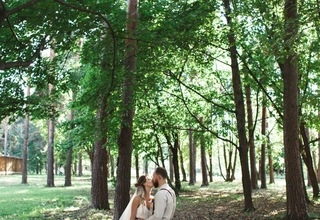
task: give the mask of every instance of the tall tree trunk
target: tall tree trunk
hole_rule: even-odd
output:
[[[174,143],[171,149],[172,157],[172,161],[174,173],[175,185],[175,187],[177,190],[181,190],[181,184],[180,177],[179,166],[178,151],[180,143],[179,142],[179,136],[176,132],[172,134],[173,136]]]
[[[203,133],[201,134],[200,143],[201,159],[201,168],[202,178],[202,182],[201,186],[208,186],[209,184],[208,180],[207,167],[206,155],[205,146],[205,138]],[[202,124],[202,117],[200,120]]]
[[[319,198],[319,186],[317,180],[316,174],[313,167],[312,157],[311,154],[309,140],[309,133],[304,121],[301,121],[300,124],[300,133],[302,137],[303,141],[303,146],[301,150],[302,157],[305,164],[307,166],[308,174],[312,188],[313,188],[313,198],[315,199]]]
[[[209,152],[209,170],[208,168],[209,172],[209,181],[212,182],[213,182],[213,163],[212,159],[213,161],[212,155],[213,157],[213,150],[211,145],[208,154]]]
[[[185,182],[187,181],[187,177],[185,169],[183,165],[184,165],[184,160],[183,155],[182,153],[180,143],[179,146],[179,152],[180,164],[182,176],[182,181]]]
[[[66,157],[65,174],[65,182],[64,186],[71,186],[72,184],[71,178],[72,174],[72,164],[73,146],[73,137],[70,136],[69,139],[70,146],[69,147],[67,150]],[[70,123],[71,121],[70,129],[72,130],[74,126],[71,124],[73,124],[74,116],[74,111],[73,108],[70,112]],[[76,97],[76,92],[72,92],[72,101],[74,101]]]
[[[267,138],[268,138],[267,146],[268,150],[268,156],[269,172],[269,178],[270,178],[269,182],[270,184],[275,183],[274,172],[273,162],[272,155],[272,151],[270,141],[269,135]]]
[[[65,181],[64,186],[71,186],[72,184],[71,178],[72,174],[72,160],[73,148],[71,145],[67,150],[66,154],[66,158],[65,173]]]
[[[239,150],[240,160],[242,175],[242,180],[244,196],[244,201],[245,205],[244,210],[246,211],[250,211],[254,210],[252,198],[252,190],[251,185],[249,168],[248,161],[248,146],[246,137],[245,122],[245,111],[241,81],[239,67],[237,57],[236,41],[233,31],[232,33],[233,28],[231,10],[230,4],[230,0],[224,0],[224,5],[227,23],[230,29],[229,30],[228,38],[229,44],[229,49],[231,58],[232,78],[236,111],[237,128],[239,140]]]
[[[318,164],[317,171],[318,183],[320,183],[320,131],[318,134],[318,140],[319,138],[318,145]]]
[[[54,187],[54,141],[55,125],[55,121],[53,113],[52,114],[48,120],[48,141],[47,160],[47,186],[50,187]],[[49,95],[54,87],[50,84],[49,85]],[[54,108],[52,105],[51,108]]]
[[[318,160],[317,171],[317,175],[318,183],[320,183],[320,131],[318,134]],[[320,116],[320,112],[319,110],[319,114]]]
[[[149,165],[147,156],[144,161],[144,173],[149,173],[148,165]]]
[[[80,151],[78,154],[78,175],[80,178],[83,174],[82,159],[82,154]]]
[[[54,112],[55,106],[52,102],[49,110],[48,129],[48,140],[47,159],[47,186],[49,187],[53,187],[54,185],[54,143],[55,123],[55,117]],[[48,93],[49,97],[51,95],[54,88],[54,87],[49,81],[48,86]],[[55,55],[54,50],[50,49],[50,57],[51,61],[53,59]],[[54,75],[54,70],[50,70],[53,71],[52,75],[53,74]]]
[[[131,172],[132,140],[132,131],[134,112],[134,77],[136,69],[136,53],[137,47],[136,34],[138,22],[138,0],[128,0],[127,17],[127,25],[126,23],[127,36],[125,42],[125,74],[123,84],[122,102],[123,108],[121,126],[118,140],[119,152],[118,150],[119,160],[117,172],[117,178],[114,203],[114,219],[118,220],[125,209],[130,199],[130,186]]]
[[[29,130],[30,118],[29,114],[29,110],[27,109],[26,114],[25,121],[25,125],[24,130],[25,128],[24,135],[24,139],[23,154],[23,158],[22,175],[22,184],[27,184],[27,176],[28,168],[27,170],[28,152],[28,146]],[[30,94],[30,86],[28,85],[26,89],[26,95],[27,99],[29,98]],[[28,109],[29,108],[29,104],[27,102],[27,107]]]
[[[169,163],[169,172],[170,180],[173,181],[174,181],[174,174],[173,161],[172,157],[173,157],[172,153],[172,149],[170,149],[170,151],[168,155]]]
[[[267,109],[264,103],[263,102],[262,109],[262,117],[261,130],[261,134],[264,139],[261,145],[261,162],[260,169],[261,183],[261,187],[262,189],[266,189],[267,188],[266,179],[266,145],[267,141],[266,137],[267,121]]]
[[[249,84],[245,86],[245,90],[247,107],[247,117],[248,123],[247,121],[248,127],[249,137],[249,141],[250,159],[251,180],[251,183],[252,189],[259,189],[258,184],[256,162],[256,156],[254,138],[254,134],[253,115],[252,109],[251,94],[251,89]]]
[[[285,151],[286,187],[287,209],[287,219],[308,219],[306,200],[303,183],[302,172],[299,159],[300,155],[299,148],[298,109],[298,57],[294,49],[295,47],[294,42],[296,42],[296,36],[298,29],[297,0],[286,0],[285,3],[284,15],[285,19],[284,28],[285,26],[284,40],[286,55],[284,63],[283,79],[284,83],[284,145]]]
[[[108,152],[106,148],[107,136],[107,129],[105,123],[107,116],[107,97],[102,98],[98,99],[99,106],[96,115],[96,126],[94,148],[93,158],[92,181],[92,187],[91,191],[92,195],[92,204],[94,208],[99,209],[103,209],[107,210],[110,209],[108,198],[108,166],[107,168],[108,162]]]
[[[194,137],[193,133],[190,128],[188,135],[189,135],[189,176],[189,185],[194,185],[196,182],[195,178],[196,172],[195,162],[194,141]]]

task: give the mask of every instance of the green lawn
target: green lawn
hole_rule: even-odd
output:
[[[0,219],[32,219],[30,218],[38,219],[45,218],[45,212],[61,212],[79,208],[80,207],[90,204],[90,198],[91,180],[87,177],[74,177],[72,181],[73,186],[69,187],[63,187],[64,183],[64,176],[55,176],[55,187],[46,187],[46,175],[28,175],[28,184],[21,184],[22,179],[21,175],[9,175],[7,176],[0,176]]]
[[[0,219],[13,219],[17,220],[30,219],[59,219],[63,220],[84,219],[100,219],[111,220],[113,213],[112,209],[108,211],[92,209],[90,196],[91,186],[91,181],[90,177],[73,177],[72,182],[73,186],[69,187],[64,187],[64,176],[55,176],[55,187],[46,187],[46,175],[28,175],[28,185],[21,184],[22,175],[9,175],[7,176],[0,176]],[[193,186],[189,186],[187,182],[182,183],[183,190],[179,193],[178,201],[174,219],[179,220],[193,219],[198,220],[218,219],[227,220],[250,219],[258,220],[261,219],[283,219],[286,212],[286,201],[285,184],[284,179],[276,179],[276,184],[269,184],[267,189],[254,190],[252,194],[254,204],[256,211],[248,213],[243,213],[243,202],[242,185],[240,179],[230,182],[224,182],[221,177],[216,177],[212,183],[207,187],[202,187],[200,182]],[[310,217],[313,219],[320,219],[320,201],[314,201],[308,205]],[[114,189],[110,184],[109,189],[109,200],[111,208],[113,208],[113,203]],[[312,189],[308,186],[308,192],[310,198],[312,194]]]

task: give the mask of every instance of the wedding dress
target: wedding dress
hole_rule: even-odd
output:
[[[137,211],[136,218],[139,218],[146,219],[152,215],[152,206],[149,211],[146,205],[146,201],[144,201],[144,203],[139,205],[139,208],[138,206]],[[137,194],[135,193],[131,198],[131,199],[122,215],[121,216],[119,220],[130,220],[131,215],[132,203]]]

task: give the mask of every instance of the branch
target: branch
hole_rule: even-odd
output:
[[[19,60],[19,61],[8,62],[2,61],[0,58],[0,70],[7,70],[13,68],[22,67],[26,67],[30,66],[31,62],[32,64],[36,58],[40,57],[40,53],[44,48],[45,42],[46,44],[45,38],[43,38],[40,43],[38,47],[32,57],[28,60],[23,61]]]
[[[180,86],[182,85],[189,90],[193,92],[202,98],[209,103],[210,103],[217,107],[221,108],[226,111],[231,113],[235,113],[235,111],[229,109],[217,103],[213,102],[208,98],[201,94],[197,91],[184,83],[179,79],[176,77],[175,77],[173,73],[169,70],[167,75],[174,79],[178,82]]]
[[[62,0],[53,0],[55,1],[62,5],[67,7],[78,11],[83,12],[94,15],[98,17],[104,21],[107,25],[110,31],[111,36],[113,40],[113,57],[111,75],[111,82],[109,91],[107,93],[107,97],[111,92],[111,90],[113,86],[114,82],[115,75],[116,57],[116,42],[115,33],[110,22],[109,22],[107,18],[100,13],[81,7],[67,3]]]
[[[3,21],[7,19],[10,15],[18,12],[24,9],[32,6],[41,0],[31,0],[17,7],[7,11],[5,7],[5,3],[1,0],[0,9],[0,25],[1,25]]]

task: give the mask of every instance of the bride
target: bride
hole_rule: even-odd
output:
[[[120,220],[126,220],[145,219],[152,215],[152,211],[153,203],[152,201],[153,197],[151,193],[153,187],[153,183],[151,178],[145,175],[141,175],[143,176],[140,176],[136,184],[135,183],[136,190],[125,210],[122,215],[121,214]]]

